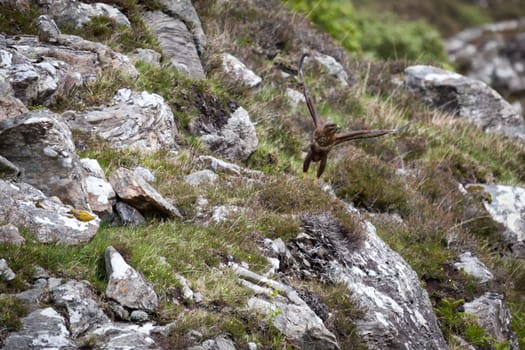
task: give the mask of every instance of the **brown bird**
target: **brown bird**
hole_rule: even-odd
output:
[[[314,105],[305,82],[302,67],[305,58],[309,54],[303,54],[300,59],[298,68],[299,76],[303,86],[303,91],[308,108],[314,124],[314,130],[311,144],[309,146],[307,154],[303,164],[303,176],[305,179],[311,162],[320,162],[316,176],[316,182],[324,171],[326,166],[328,154],[333,147],[343,142],[369,138],[373,138],[388,134],[399,132],[407,128],[409,124],[397,129],[393,129],[385,130],[381,129],[363,130],[356,130],[340,132],[340,127],[336,124],[330,121],[324,121],[320,118]]]

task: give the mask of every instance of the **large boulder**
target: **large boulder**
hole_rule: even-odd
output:
[[[525,68],[523,62],[525,55],[525,18],[494,23],[490,23],[466,29],[445,41],[445,46],[451,62],[455,64],[461,72],[471,78],[480,80],[488,84],[501,93],[507,96],[512,94],[516,95],[525,93]]]
[[[96,17],[105,17],[109,18],[119,25],[130,26],[130,22],[124,14],[116,8],[107,4],[101,3],[93,3],[89,4],[74,0],[52,0],[47,10],[48,15],[54,19],[58,24],[80,28]]]
[[[0,154],[14,164],[23,171],[22,180],[38,188],[49,196],[57,196],[65,203],[73,206],[78,209],[88,209],[89,207],[86,196],[83,173],[70,130],[66,124],[57,119],[53,113],[43,110],[39,110],[26,113],[11,119],[0,121]]]
[[[367,222],[363,223],[363,242],[351,242],[344,230],[333,217],[323,214],[304,218],[304,232],[300,234],[287,245],[292,257],[284,260],[282,265],[301,276],[314,277],[335,283],[344,283],[347,287],[356,303],[365,311],[362,319],[355,320],[357,331],[369,349],[404,349],[408,350],[431,349],[449,349],[439,327],[427,293],[421,286],[417,275],[399,254],[390,249],[377,235],[374,226]]]
[[[471,184],[466,186],[467,190],[472,191],[481,191],[485,193],[483,203],[485,207],[494,220],[504,226],[505,230],[502,234],[501,239],[506,247],[508,247],[511,255],[520,258],[525,258],[525,188],[519,187],[500,185]]]
[[[500,134],[515,138],[525,142],[525,120],[517,114],[514,108],[495,91],[484,83],[480,81],[468,78],[462,75],[431,66],[418,65],[409,67],[405,71],[405,84],[413,93],[421,97],[424,102],[432,106],[467,120],[483,130]]]
[[[207,120],[202,119],[192,122],[191,128],[191,132],[199,137],[202,142],[207,145],[210,150],[229,160],[246,160],[257,150],[258,144],[258,139],[255,127],[251,121],[248,112],[243,108],[239,106],[229,117],[221,118],[213,116]]]
[[[107,297],[116,301],[120,304],[131,309],[145,310],[151,312],[155,311],[159,305],[158,297],[154,290],[146,281],[142,275],[138,273],[135,269],[128,265],[124,259],[116,249],[109,245],[105,252],[105,257],[106,271],[109,278],[108,284],[106,290]]]
[[[67,111],[62,116],[73,130],[77,130],[87,133],[92,133],[107,141],[110,147],[117,149],[131,149],[149,152],[157,151],[162,148],[167,149],[176,147],[175,137],[177,130],[171,109],[160,95],[146,92],[135,92],[129,89],[120,89],[113,98],[108,106],[95,108],[83,112]]]
[[[74,215],[70,208],[50,200],[40,191],[32,186],[24,183],[19,183],[15,184],[0,180],[0,222],[9,223],[17,227],[24,228],[40,242],[51,243],[59,242],[66,244],[76,244],[88,242],[96,233],[100,224],[100,220],[97,216],[86,213],[89,220],[85,221],[81,220]]]
[[[205,74],[193,36],[183,20],[177,17],[172,17],[160,11],[146,12],[144,18],[145,23],[157,38],[161,49],[164,56],[168,58],[171,65],[183,74],[193,79],[205,79]]]

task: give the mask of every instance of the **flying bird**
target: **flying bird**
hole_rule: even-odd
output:
[[[320,178],[324,171],[327,163],[327,158],[328,154],[333,147],[341,143],[348,141],[379,137],[388,134],[397,133],[407,128],[409,124],[407,124],[401,128],[384,130],[385,129],[355,130],[340,132],[340,128],[336,123],[329,121],[325,121],[320,118],[305,83],[302,67],[304,60],[309,54],[303,54],[300,59],[298,69],[300,79],[303,86],[303,91],[308,109],[313,120],[314,128],[312,140],[308,148],[308,152],[304,160],[303,167],[303,176],[305,179],[311,162],[320,162],[316,176],[316,181]]]

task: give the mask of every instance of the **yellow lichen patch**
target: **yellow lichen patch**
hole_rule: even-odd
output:
[[[68,213],[71,214],[77,219],[81,221],[86,222],[94,219],[96,217],[95,216],[88,212],[84,210],[75,209],[71,209]]]

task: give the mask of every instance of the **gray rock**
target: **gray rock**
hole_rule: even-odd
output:
[[[474,277],[482,283],[487,282],[493,279],[494,277],[490,271],[478,258],[474,256],[469,252],[463,252],[459,257],[459,261],[453,264],[454,266],[464,271],[468,274]]]
[[[18,228],[14,225],[10,224],[5,224],[7,225],[0,226],[0,243],[6,243],[13,244],[19,246],[25,243],[25,238],[20,235]]]
[[[211,218],[214,223],[219,223],[234,219],[234,218],[238,217],[243,214],[247,213],[251,208],[237,206],[233,205],[223,205],[221,206],[216,206],[212,208],[212,216]]]
[[[37,21],[38,37],[39,41],[47,43],[55,44],[59,44],[60,37],[62,34],[60,30],[56,24],[54,20],[46,15],[42,15],[38,17]]]
[[[206,167],[212,170],[217,173],[224,173],[230,175],[238,176],[259,177],[263,176],[263,172],[241,167],[236,164],[232,163],[210,156],[199,156],[198,160]]]
[[[503,295],[492,293],[486,293],[486,294],[468,303],[463,304],[466,313],[475,315],[479,324],[487,333],[490,336],[501,342],[510,342],[510,349],[515,350],[519,349],[518,341],[516,335],[512,329],[512,317],[509,308],[505,303]]]
[[[141,176],[135,176],[134,172],[128,169],[120,168],[113,173],[109,180],[121,200],[127,203],[145,213],[154,213],[169,217],[177,217],[182,218],[180,211],[165,199]]]
[[[154,311],[159,305],[158,299],[157,295],[153,289],[137,271],[127,264],[121,255],[110,245],[105,252],[106,271],[109,278],[108,284],[106,290],[106,296],[129,308],[148,311]]]
[[[112,301],[108,302],[109,307],[114,314],[115,315],[120,319],[123,320],[130,320],[130,312],[124,307],[120,304],[116,302]]]
[[[77,347],[70,337],[64,318],[52,308],[50,307],[43,309],[38,309],[21,319],[22,325],[21,330],[10,334],[5,340],[3,350],[9,350],[45,349],[70,350],[77,349]]]
[[[319,53],[315,53],[312,57],[315,61],[321,65],[327,70],[329,74],[335,77],[340,81],[342,86],[348,86],[348,76],[344,68],[334,57]],[[309,59],[306,57],[305,63],[306,65]]]
[[[130,316],[130,320],[133,322],[143,322],[147,321],[149,317],[147,313],[141,310],[135,310],[131,312]]]
[[[293,343],[301,349],[339,349],[336,338],[325,326],[323,322],[307,304],[298,295],[294,289],[286,285],[257,274],[237,265],[233,264],[233,269],[239,277],[242,285],[251,289],[260,296],[252,297],[248,300],[248,307],[252,310],[256,311],[266,316],[272,324],[284,334]],[[275,296],[275,291],[280,292]]]
[[[461,75],[431,66],[421,66],[409,66],[405,71],[405,83],[408,88],[430,105],[463,118],[485,131],[501,134],[518,139],[525,142],[525,120],[515,112],[514,108],[495,91],[480,81],[471,79]]]
[[[2,258],[1,260],[0,258],[0,279],[1,279],[5,281],[10,281],[15,279],[16,275],[13,271],[8,265],[6,260]]]
[[[495,221],[501,223],[506,229],[500,239],[507,244],[504,244],[509,247],[511,255],[521,258],[525,258],[525,189],[520,187],[496,185],[472,184],[466,186],[468,190],[474,190],[483,189],[488,195],[483,204],[489,213]]]
[[[22,101],[15,96],[14,91],[9,83],[2,80],[4,80],[0,72],[0,121],[4,119],[8,119],[27,112],[28,110]],[[0,49],[0,70],[5,66],[9,67],[12,63],[6,64],[6,59],[11,60],[12,56],[10,52]]]
[[[418,350],[422,348],[429,349],[449,349],[440,329],[427,293],[420,285],[417,275],[403,259],[400,255],[390,249],[377,235],[374,226],[368,222],[363,222],[364,240],[358,244],[351,242],[338,223],[329,214],[304,217],[304,232],[287,245],[293,259],[286,261],[290,269],[297,270],[298,275],[306,275],[335,283],[344,283],[350,292],[355,303],[365,310],[364,317],[355,321],[358,333],[369,349],[393,349]]]
[[[133,149],[145,152],[153,152],[163,148],[171,148],[176,147],[175,138],[177,131],[173,115],[170,108],[161,96],[145,92],[134,92],[129,89],[120,89],[110,102],[109,106],[92,109],[85,112],[67,111],[62,116],[72,129],[95,134],[108,142],[110,147],[117,149]]]
[[[87,194],[87,198],[90,208],[99,216],[107,221],[109,221],[113,213],[113,205],[116,201],[116,195],[111,185],[107,180],[102,169],[96,160],[92,159],[81,159],[80,161],[83,168],[88,174],[85,178],[85,189]]]
[[[203,56],[206,46],[206,38],[200,20],[191,0],[160,0],[161,3],[166,10],[168,14],[175,18],[180,18],[184,22],[191,33],[199,55]]]
[[[51,299],[55,305],[65,308],[67,312],[68,318],[69,329],[73,338],[76,338],[90,329],[110,321],[99,306],[89,285],[84,282],[72,281],[66,283],[55,287],[51,290]]]
[[[204,79],[205,75],[193,37],[185,23],[181,20],[175,17],[171,17],[159,11],[145,13],[144,18],[145,23],[157,38],[163,54],[169,61],[173,67],[183,74],[193,79]]]
[[[304,95],[300,92],[296,90],[287,87],[286,91],[286,95],[288,98],[293,107],[296,107],[300,104],[302,104],[306,102]]]
[[[109,5],[102,3],[95,3],[89,4],[74,0],[53,0],[50,7],[48,9],[48,13],[58,24],[72,26],[77,28],[81,28],[95,17],[107,17],[113,20],[117,24],[129,27],[131,25],[127,17],[119,10]]]
[[[38,278],[32,285],[30,288],[15,295],[16,298],[21,300],[30,305],[38,305],[42,302],[46,300],[46,293],[48,289],[48,280],[45,278]]]
[[[245,85],[251,88],[255,87],[262,82],[262,78],[257,75],[251,70],[242,62],[234,56],[228,53],[223,53],[221,56],[224,71],[231,76],[232,79],[242,82]]]
[[[24,169],[22,180],[38,188],[49,196],[58,196],[64,203],[69,204],[78,209],[88,209],[89,205],[83,183],[83,173],[70,130],[67,125],[57,119],[54,114],[48,111],[41,110],[26,113],[11,119],[0,121],[0,153],[19,168]]]
[[[154,174],[149,169],[142,167],[138,166],[133,169],[133,174],[136,176],[142,177],[145,181],[150,182],[152,182],[156,180],[156,178]]]
[[[483,81],[501,93],[507,95],[523,93],[525,89],[525,67],[522,60],[525,44],[525,19],[521,18],[495,23],[490,23],[466,29],[446,40],[444,44],[451,62],[457,65],[460,69],[464,69],[463,73],[471,78]]]
[[[213,184],[217,181],[218,177],[213,171],[205,169],[205,170],[198,171],[190,174],[185,177],[185,182],[195,187],[204,185]]]
[[[118,323],[110,323],[98,328],[91,333],[90,336],[95,337],[99,342],[103,344],[103,350],[142,350],[146,349],[151,350],[161,350],[163,348],[156,344],[150,333],[155,333],[156,327],[151,323],[147,323],[143,325],[130,325],[126,323]]]
[[[120,222],[120,224],[124,225],[133,226],[137,226],[142,224],[146,221],[144,217],[138,210],[127,204],[120,201],[115,204],[115,210],[118,215]]]
[[[100,219],[94,214],[93,219],[88,221],[81,221],[69,213],[71,209],[48,199],[43,193],[30,185],[22,183],[13,184],[0,179],[0,222],[7,222],[19,227],[23,227],[40,242],[53,243],[58,242],[66,244],[76,244],[88,242],[96,233],[100,224]]]
[[[129,55],[130,59],[135,63],[139,62],[143,62],[151,65],[156,67],[160,67],[161,55],[161,54],[151,49],[137,48]]]
[[[201,130],[200,140],[209,147],[210,150],[224,157],[229,160],[246,160],[257,150],[258,144],[258,140],[255,127],[251,121],[248,113],[244,108],[239,107],[224,124],[222,123],[215,125],[212,123],[203,123],[198,127],[191,127]]]

